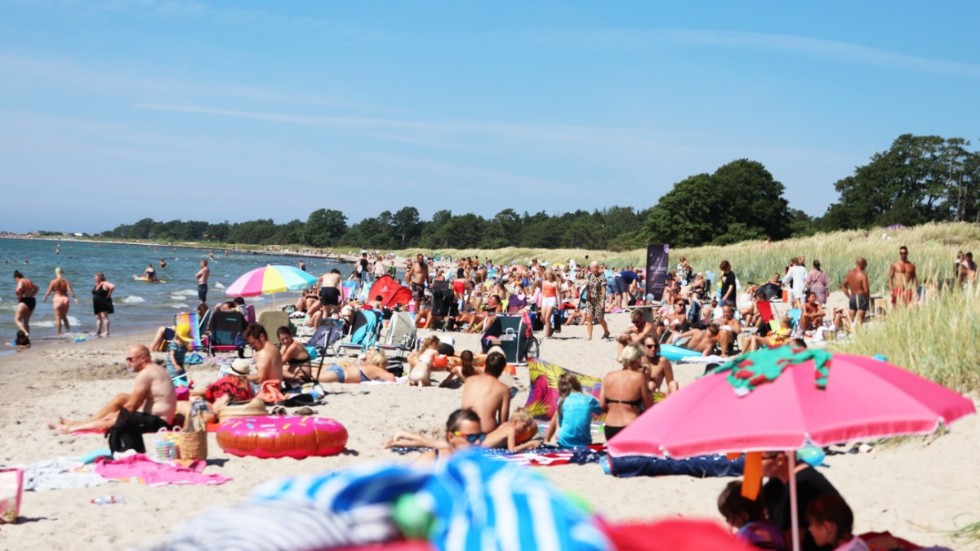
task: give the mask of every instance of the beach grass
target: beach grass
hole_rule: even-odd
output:
[[[904,367],[944,386],[963,392],[976,392],[980,387],[980,362],[978,358],[976,340],[980,335],[980,286],[972,286],[965,289],[956,289],[928,296],[925,303],[915,307],[894,309],[883,322],[871,323],[859,328],[851,341],[830,343],[827,348],[836,351],[865,355],[883,354],[892,364]]]

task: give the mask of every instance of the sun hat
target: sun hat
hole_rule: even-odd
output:
[[[186,342],[190,342],[194,340],[191,334],[191,329],[189,325],[185,323],[177,325],[175,329],[175,336],[181,340]]]
[[[230,368],[231,373],[237,375],[242,376],[246,376],[250,374],[251,368],[249,361],[244,359],[235,359],[231,364]]]

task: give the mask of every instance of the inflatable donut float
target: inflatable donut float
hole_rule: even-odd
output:
[[[224,421],[219,425],[216,436],[218,445],[226,452],[238,456],[252,456],[262,458],[274,458],[289,457],[301,459],[311,456],[326,456],[338,454],[344,450],[348,439],[348,434],[345,427],[333,419],[313,416],[250,416],[232,418]]]

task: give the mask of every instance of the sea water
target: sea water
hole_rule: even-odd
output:
[[[194,311],[198,304],[196,274],[200,267],[200,261],[209,257],[209,249],[148,245],[0,238],[0,353],[8,349],[16,334],[14,314],[17,303],[13,273],[17,269],[40,288],[37,298],[37,307],[30,320],[32,343],[36,345],[73,341],[82,337],[93,339],[96,327],[91,295],[95,272],[102,272],[116,288],[112,295],[115,313],[110,316],[112,337],[142,332],[173,324],[175,313]],[[214,260],[209,260],[210,273],[207,303],[211,307],[229,299],[224,290],[245,272],[268,264],[296,266],[301,259],[306,265],[306,270],[317,277],[337,267],[347,277],[353,266],[324,258],[299,258],[290,255],[256,254],[214,249]],[[56,335],[51,296],[45,304],[42,300],[57,267],[61,267],[78,297],[78,305],[71,299],[68,317],[71,327],[71,334]],[[293,304],[300,292],[288,292],[245,299],[259,309]],[[133,280],[133,275],[141,275],[150,263],[163,283],[149,283]],[[166,268],[159,267],[161,259],[166,260]]]

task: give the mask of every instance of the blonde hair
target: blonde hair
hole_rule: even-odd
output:
[[[64,273],[61,267],[59,266],[60,267],[56,267],[54,271],[56,278],[62,278],[64,277]]]
[[[512,412],[510,416],[510,420],[520,423],[525,424],[533,422],[533,418],[526,407],[518,407]]]
[[[619,357],[619,362],[625,367],[629,367],[634,362],[642,358],[643,352],[636,346],[631,344],[624,347]]]
[[[387,367],[387,358],[383,350],[377,349],[367,351],[365,359],[365,363],[376,366],[381,367]]]

